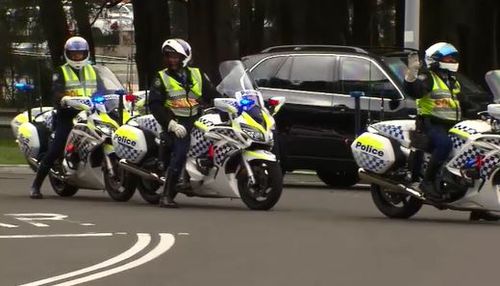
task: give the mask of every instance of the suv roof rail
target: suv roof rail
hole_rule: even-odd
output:
[[[419,50],[417,49],[404,47],[392,46],[361,46],[361,48],[365,49],[373,53],[378,54],[395,54],[409,52],[419,52]]]
[[[275,46],[267,48],[261,51],[261,53],[277,52],[290,51],[343,51],[347,52],[368,53],[366,50],[361,48],[352,46],[332,45],[282,45],[278,46]]]

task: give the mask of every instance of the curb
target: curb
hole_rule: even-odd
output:
[[[27,164],[21,164],[17,165],[13,164],[12,165],[8,164],[0,164],[0,174],[32,174],[34,173],[31,169]]]
[[[0,174],[33,174],[33,172],[29,166],[30,165],[24,164],[0,164]],[[317,172],[313,171],[299,170],[300,171],[295,171],[291,172],[291,174],[304,175],[311,175],[315,176]]]

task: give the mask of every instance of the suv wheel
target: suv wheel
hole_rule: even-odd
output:
[[[348,187],[355,185],[359,180],[359,178],[357,170],[317,170],[317,174],[320,179],[326,184],[331,187],[335,188],[339,188]]]

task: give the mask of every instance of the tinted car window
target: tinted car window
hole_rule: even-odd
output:
[[[341,61],[340,83],[343,94],[348,94],[353,91],[361,91],[365,92],[365,96],[393,98],[399,96],[396,88],[377,66],[367,60],[353,57],[344,57]]]
[[[271,78],[276,72],[285,58],[286,57],[275,57],[267,59],[262,62],[255,68],[250,73],[252,77],[256,83],[259,87],[271,87],[269,82]]]
[[[291,81],[290,89],[307,91],[318,92],[333,92],[333,72],[335,61],[335,57],[329,56],[299,56],[294,58],[290,74],[290,83]]]
[[[269,84],[268,87],[284,89],[289,89],[291,84],[291,83],[289,79],[291,66],[292,64],[292,58],[288,57],[284,63],[281,66],[276,74],[269,80]]]

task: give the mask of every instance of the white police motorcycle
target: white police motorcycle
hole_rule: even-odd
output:
[[[223,79],[217,88],[220,92],[234,98],[219,98],[214,100],[214,108],[208,109],[195,123],[195,127],[191,134],[191,143],[183,177],[187,181],[189,188],[179,188],[179,192],[189,196],[220,198],[241,198],[250,209],[267,210],[273,207],[279,200],[282,190],[282,172],[275,156],[271,151],[274,142],[273,131],[276,125],[272,116],[284,105],[284,97],[271,98],[266,106],[261,94],[253,87],[252,83],[240,61],[229,61],[221,64],[220,71]],[[151,122],[152,115],[134,118],[117,130],[113,137],[113,144],[117,155],[121,158],[120,163],[127,171],[142,178],[164,184],[165,178],[160,174],[143,168],[146,159],[156,155],[149,150],[154,149],[157,153],[157,144],[152,144],[151,131],[158,133],[157,123]],[[157,189],[151,188],[149,194],[144,194],[145,190],[140,190],[144,198],[153,203],[159,200]]]
[[[393,218],[409,218],[418,212],[424,204],[432,205],[440,209],[448,209],[464,211],[500,211],[500,103],[488,105],[487,111],[480,113],[482,118],[478,120],[467,120],[458,123],[449,130],[449,135],[453,143],[453,148],[448,159],[439,172],[436,186],[444,196],[440,199],[430,198],[413,186],[417,185],[425,171],[430,155],[425,145],[418,142],[425,142],[425,138],[415,132],[415,120],[395,120],[378,122],[369,126],[367,131],[360,135],[351,145],[352,152],[359,169],[360,178],[371,183],[371,195],[376,206],[385,216]],[[500,69],[486,74],[486,80],[497,101],[500,99]],[[415,160],[421,160],[421,164],[415,164]],[[419,159],[419,153],[423,155],[423,160]]]
[[[120,201],[125,201],[131,198],[135,191],[135,182],[126,180],[121,171],[111,143],[111,135],[120,125],[120,121],[128,120],[128,112],[123,112],[120,119],[120,93],[124,91],[122,85],[110,70],[102,66],[95,66],[94,68],[99,77],[97,92],[91,97],[79,97],[65,96],[61,103],[64,107],[82,110],[75,119],[73,128],[69,135],[66,143],[63,157],[57,160],[48,175],[52,187],[57,194],[65,197],[75,195],[80,188],[93,189],[105,189],[113,200]],[[53,137],[52,124],[56,111],[48,107],[31,108],[15,117],[11,122],[12,129],[21,150],[32,169],[36,171],[48,148]]]

